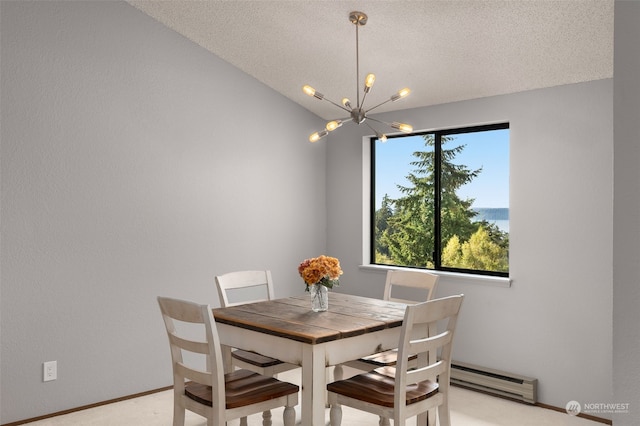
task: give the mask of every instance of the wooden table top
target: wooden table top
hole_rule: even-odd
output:
[[[402,325],[405,309],[405,304],[333,292],[329,292],[329,310],[324,312],[312,312],[309,295],[305,295],[222,308],[212,309],[216,322],[227,324],[311,344],[317,344],[376,331],[386,328],[398,327]]]

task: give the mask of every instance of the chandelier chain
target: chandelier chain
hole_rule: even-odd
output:
[[[358,30],[359,24],[355,22],[356,34],[356,84],[357,104],[356,102],[357,108],[361,107],[360,101],[359,78],[359,43]]]

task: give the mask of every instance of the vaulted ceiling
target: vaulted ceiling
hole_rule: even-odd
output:
[[[411,95],[405,99],[382,106],[376,112],[418,107],[613,77],[613,0],[547,0],[329,1],[151,1],[129,0],[130,4],[321,117],[329,120],[346,115],[330,103],[311,98],[302,92],[302,85],[309,84],[338,104],[343,97],[356,98],[356,62],[355,27],[348,19],[350,11],[361,11],[369,15],[367,24],[359,28],[360,74],[357,84],[359,91],[366,73],[376,73],[376,82],[366,101],[371,106],[383,101],[403,87],[411,87]]]

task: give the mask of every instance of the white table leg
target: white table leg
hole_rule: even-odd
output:
[[[303,351],[302,368],[302,401],[301,403],[302,411],[301,415],[302,425],[325,425],[325,410],[326,366],[324,345],[320,344],[318,345],[304,345]]]

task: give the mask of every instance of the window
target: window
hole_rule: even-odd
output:
[[[384,142],[376,138],[371,138],[371,189],[371,263],[508,277],[509,266],[509,124],[483,126],[401,135],[390,137]]]

